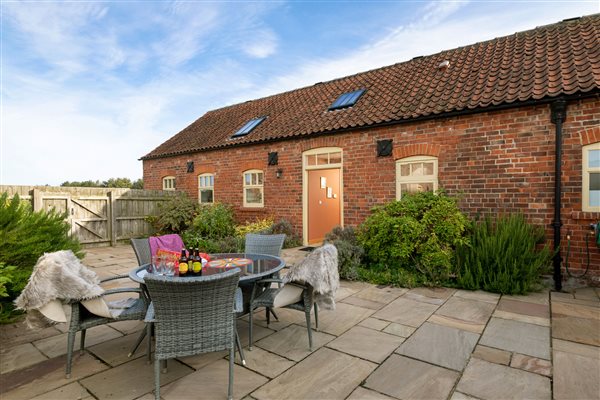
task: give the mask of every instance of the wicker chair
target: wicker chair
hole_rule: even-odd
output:
[[[245,252],[255,254],[264,254],[276,256],[280,256],[283,245],[286,235],[284,234],[267,235],[255,234],[246,234],[245,239]]]
[[[272,235],[254,234],[249,233],[245,237],[245,252],[253,254],[265,254],[279,257],[286,237],[286,234],[276,234]],[[269,324],[270,320],[270,313],[278,320],[278,318],[274,311],[270,308],[266,308],[266,317]],[[255,290],[259,289],[255,285]],[[251,348],[251,341],[250,343],[250,350]]]
[[[228,399],[232,399],[233,391],[233,370],[235,343],[236,339],[234,301],[240,273],[238,268],[223,273],[183,279],[174,277],[147,275],[145,281],[152,299],[151,311],[155,314],[151,318],[154,324],[156,337],[155,354],[155,398],[160,400],[160,363],[170,358],[186,356],[229,349],[229,372]]]
[[[80,351],[83,352],[85,343],[86,329],[109,323],[127,320],[144,320],[149,303],[149,301],[143,291],[139,288],[117,288],[104,291],[103,296],[119,293],[126,293],[131,292],[139,294],[139,298],[129,307],[122,311],[117,318],[109,318],[96,315],[91,313],[83,306],[81,302],[71,302],[71,316],[68,334],[67,353],[66,378],[70,378],[75,338],[78,331],[81,331],[80,346]],[[129,279],[129,275],[122,275],[105,279],[100,282],[102,283],[119,279]]]
[[[130,239],[131,245],[134,251],[139,265],[151,264],[151,253],[148,238],[143,238],[141,239]]]
[[[274,308],[275,298],[286,287],[280,285],[285,282],[277,277],[272,279],[264,279],[256,282],[250,299],[249,325],[249,348],[251,351],[253,343],[253,310],[259,307],[265,307],[268,309]],[[299,286],[303,288],[299,301],[281,307],[295,310],[304,311],[305,315],[309,341],[309,348],[312,352],[312,345],[311,310],[314,306],[315,320],[315,329],[318,329],[318,308],[313,297],[313,288],[310,284],[302,282],[294,282],[294,285]],[[315,252],[322,252],[323,246],[313,251]],[[278,287],[272,287],[273,283],[278,283]],[[334,257],[337,266],[337,252]],[[269,324],[268,313],[267,315],[267,324]]]

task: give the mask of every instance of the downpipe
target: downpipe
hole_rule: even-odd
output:
[[[562,288],[562,280],[561,263],[562,259],[560,246],[561,242],[561,228],[562,224],[561,217],[561,190],[562,168],[562,125],[566,118],[566,101],[560,98],[551,103],[551,121],[555,126],[555,170],[554,219],[552,224],[554,231],[554,244],[553,271],[553,276],[555,284],[555,290],[560,291]]]

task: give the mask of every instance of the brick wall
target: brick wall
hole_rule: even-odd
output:
[[[395,199],[395,160],[414,155],[438,156],[439,172],[439,186],[445,188],[449,194],[461,196],[460,207],[471,216],[522,211],[531,223],[544,226],[551,245],[554,196],[554,149],[555,127],[550,121],[550,108],[547,104],[472,115],[401,124],[305,139],[227,149],[196,154],[144,161],[144,181],[146,189],[161,189],[163,176],[176,175],[178,190],[185,190],[192,198],[197,198],[197,175],[206,172],[215,173],[215,200],[233,204],[238,220],[251,220],[269,215],[289,220],[300,235],[302,231],[302,151],[319,147],[341,147],[343,151],[343,166],[344,225],[355,226],[361,223],[374,206]],[[600,212],[581,212],[581,170],[582,146],[600,141],[600,100],[592,99],[569,103],[563,130],[563,175],[562,240],[566,242],[566,234],[571,233],[570,267],[577,274],[588,262],[584,239],[589,230],[589,224],[600,220]],[[265,209],[250,209],[242,207],[242,172],[254,168],[265,171]],[[393,139],[394,148],[393,157],[376,157],[376,142],[381,139]],[[592,244],[590,248],[590,265],[596,278],[600,275],[600,250]],[[279,166],[267,166],[267,153],[278,151]],[[186,173],[186,161],[195,161],[195,173]],[[276,179],[276,169],[283,169],[283,178]]]

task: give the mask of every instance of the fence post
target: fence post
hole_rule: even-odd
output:
[[[42,193],[40,189],[34,188],[32,190],[31,202],[32,200],[32,207],[33,211],[39,211],[43,209],[43,200]]]
[[[109,220],[109,230],[111,246],[117,246],[117,229],[116,206],[116,200],[115,195],[113,191],[109,191],[107,195],[108,195]]]

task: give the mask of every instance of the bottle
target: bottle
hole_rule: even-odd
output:
[[[199,250],[197,247],[194,251],[193,260],[193,270],[194,274],[199,276],[202,275],[202,264],[201,259],[199,254]]]
[[[181,252],[181,256],[179,260],[179,276],[187,276],[189,269],[188,259],[186,256],[186,251],[184,247]]]

